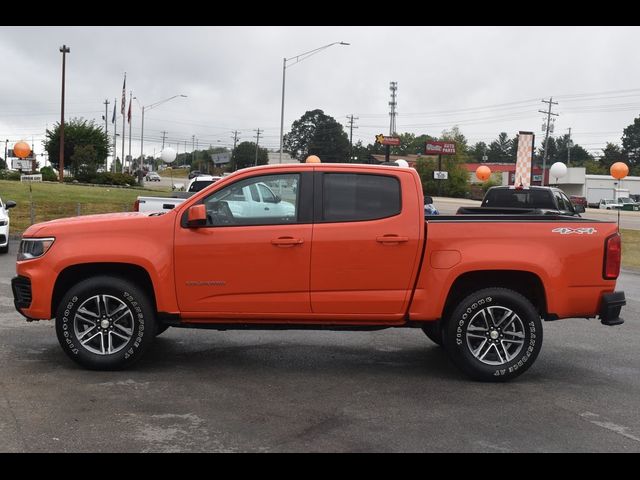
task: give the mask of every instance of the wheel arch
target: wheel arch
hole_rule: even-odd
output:
[[[543,282],[537,274],[528,271],[508,270],[484,270],[467,272],[457,277],[451,286],[444,306],[442,319],[446,319],[460,301],[473,292],[485,288],[506,288],[519,293],[529,300],[543,318],[547,318],[547,298]]]
[[[141,288],[147,295],[155,311],[157,311],[156,297],[151,277],[147,271],[142,267],[138,265],[125,263],[85,263],[69,266],[61,271],[56,280],[53,291],[51,303],[51,312],[55,314],[59,303],[62,299],[65,293],[72,287],[82,281],[97,276],[112,276],[121,278],[125,280],[131,281]]]

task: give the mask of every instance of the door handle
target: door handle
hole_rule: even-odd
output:
[[[378,236],[376,239],[377,242],[382,243],[395,243],[408,242],[409,238],[405,236],[391,235],[386,235],[382,236]]]
[[[271,240],[272,245],[280,247],[290,247],[303,244],[304,240],[303,239],[288,237],[279,237]]]

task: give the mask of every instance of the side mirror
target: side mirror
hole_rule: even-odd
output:
[[[584,213],[585,211],[585,207],[582,205],[574,205],[574,209],[576,213]]]
[[[275,203],[280,203],[282,200],[280,196],[279,195],[275,195]]]
[[[204,204],[192,205],[188,210],[187,223],[187,227],[197,227],[206,225],[207,216],[206,213],[206,208]]]
[[[424,196],[424,204],[433,204],[433,198],[430,196]]]
[[[10,200],[5,203],[5,209],[8,209],[13,208],[17,205],[15,201],[10,201]]]

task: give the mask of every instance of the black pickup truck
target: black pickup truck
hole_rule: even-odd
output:
[[[512,186],[497,186],[489,189],[486,193],[480,207],[460,207],[457,214],[476,214],[499,213],[512,214],[516,213],[529,214],[538,214],[561,215],[580,217],[580,213],[585,213],[584,205],[574,205],[563,191],[554,187],[532,186],[528,188],[516,188]]]

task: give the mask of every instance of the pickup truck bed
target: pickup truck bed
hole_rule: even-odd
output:
[[[532,366],[542,345],[542,320],[597,316],[607,325],[620,324],[624,293],[614,291],[620,265],[620,239],[615,223],[552,215],[461,215],[424,218],[424,202],[419,175],[411,168],[359,165],[297,164],[247,168],[219,181],[163,214],[136,213],[87,216],[35,224],[26,231],[21,244],[13,286],[16,309],[30,320],[55,318],[59,343],[70,358],[89,369],[127,368],[142,357],[155,336],[169,327],[230,329],[235,328],[270,328],[373,329],[393,327],[419,328],[447,351],[454,363],[473,378],[492,381],[512,379]]]

